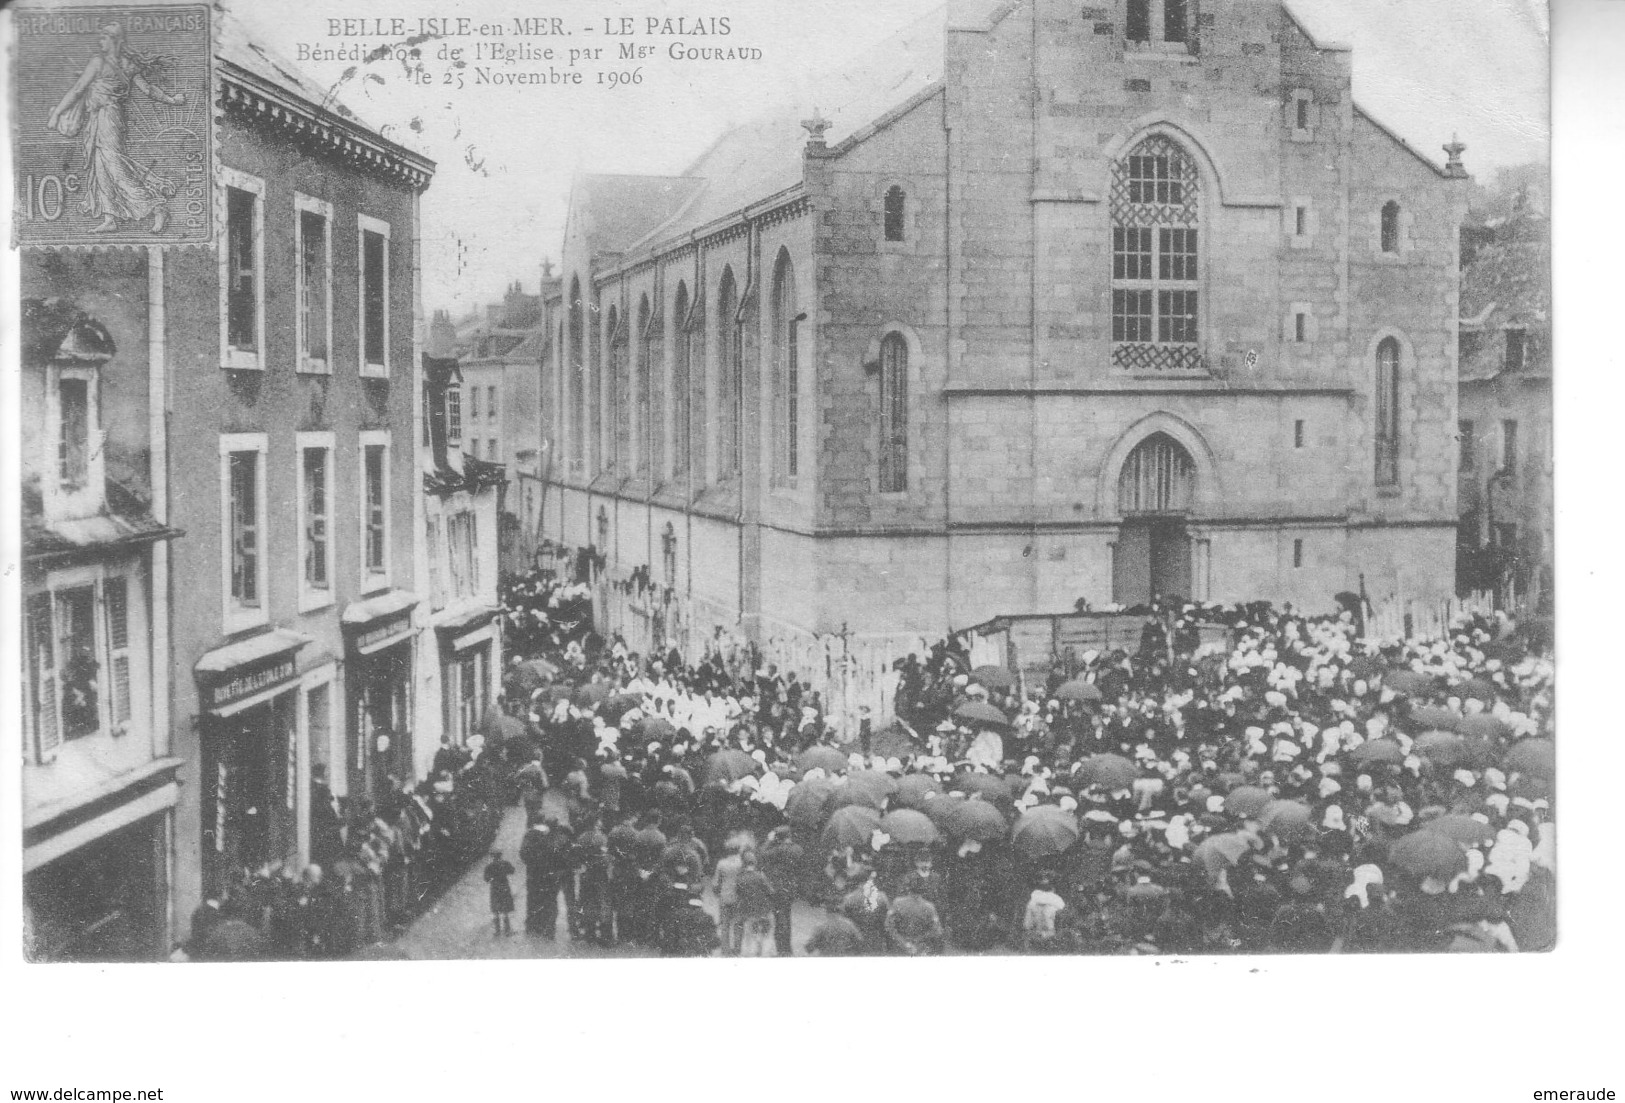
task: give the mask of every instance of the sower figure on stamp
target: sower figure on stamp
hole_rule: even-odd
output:
[[[168,220],[167,198],[174,193],[174,184],[131,159],[125,152],[128,104],[132,89],[159,103],[178,107],[186,102],[185,94],[167,92],[150,82],[171,59],[145,56],[128,47],[124,25],[110,20],[100,26],[99,53],[90,59],[80,76],[48,117],[46,126],[68,138],[82,135],[86,178],[82,211],[102,219],[93,229],[102,232],[115,230],[119,221],[152,218],[152,232],[162,232]]]

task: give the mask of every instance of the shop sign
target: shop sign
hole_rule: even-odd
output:
[[[365,626],[354,635],[354,645],[357,650],[366,654],[409,634],[411,625],[411,611],[407,610],[400,613]]]
[[[274,687],[283,682],[292,680],[296,674],[296,662],[293,654],[283,654],[259,665],[235,668],[220,680],[203,686],[204,706],[208,709],[219,709]]]

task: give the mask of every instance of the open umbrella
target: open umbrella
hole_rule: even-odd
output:
[[[634,843],[635,850],[640,859],[652,866],[658,862],[668,843],[667,836],[656,827],[646,827],[637,832]]]
[[[1026,812],[1017,820],[1011,831],[1012,846],[1021,855],[1031,860],[1046,858],[1063,852],[1077,842],[1080,832],[1077,821],[1072,815],[1057,808],[1041,807]]]
[[[1274,798],[1268,791],[1256,786],[1241,786],[1229,792],[1224,801],[1224,808],[1227,813],[1244,818],[1256,818]]]
[[[1397,741],[1386,738],[1379,738],[1362,743],[1350,752],[1350,758],[1361,766],[1376,763],[1402,763],[1406,757],[1403,749]]]
[[[909,809],[899,809],[887,813],[880,822],[880,830],[889,836],[893,842],[908,845],[930,845],[939,839],[938,827],[921,812]]]
[[[1008,786],[1001,776],[985,773],[967,772],[955,776],[950,783],[950,789],[972,795],[979,795],[990,801],[1007,804],[1012,803]]]
[[[569,685],[555,684],[546,688],[545,697],[550,706],[562,700],[573,700],[574,690]]]
[[[882,813],[886,807],[886,797],[872,788],[847,784],[842,784],[835,788],[831,801],[831,809],[852,806],[869,808]]]
[[[478,733],[486,738],[489,744],[501,745],[511,740],[523,739],[528,735],[528,730],[524,722],[515,717],[509,715],[494,705],[487,708],[478,728]]]
[[[1139,768],[1130,760],[1117,754],[1094,754],[1082,760],[1075,773],[1083,786],[1096,785],[1109,790],[1128,788],[1139,775]]]
[[[572,702],[581,707],[593,707],[607,700],[610,695],[610,688],[607,683],[596,682],[585,684],[576,688],[571,695]]]
[[[847,786],[865,788],[883,798],[888,797],[898,789],[898,782],[888,774],[873,770],[861,770],[850,773],[847,778]]]
[[[971,700],[961,705],[953,712],[955,720],[968,727],[1009,727],[1009,721],[1003,712],[984,701]]]
[[[1542,738],[1529,738],[1521,741],[1509,750],[1503,760],[1507,771],[1531,775],[1548,780],[1553,777],[1555,770],[1555,746],[1551,740]]]
[[[1431,677],[1409,669],[1404,668],[1386,671],[1382,676],[1383,685],[1395,692],[1412,696],[1422,696],[1431,693],[1435,687],[1434,681]]]
[[[1479,713],[1459,719],[1455,729],[1461,735],[1492,741],[1508,738],[1512,735],[1512,730],[1508,724],[1500,718],[1488,713]]]
[[[1413,744],[1413,750],[1419,755],[1428,759],[1439,766],[1453,767],[1463,760],[1466,754],[1466,741],[1460,736],[1450,731],[1434,730],[1424,732],[1417,736]]]
[[[621,718],[625,713],[642,707],[644,700],[634,694],[615,694],[599,704],[595,711],[610,724],[618,724]]]
[[[805,833],[810,834],[821,829],[834,808],[835,786],[824,778],[799,781],[791,791],[787,799],[785,809],[786,817],[793,826]]]
[[[821,838],[824,846],[829,849],[839,849],[868,845],[873,834],[880,826],[882,818],[880,812],[874,809],[860,806],[848,806],[837,809],[824,827]]]
[[[1223,870],[1237,864],[1241,857],[1253,849],[1254,837],[1244,832],[1227,832],[1207,837],[1193,850],[1193,859],[1201,865],[1211,879],[1216,879]]]
[[[678,729],[663,717],[646,717],[639,721],[637,731],[639,736],[646,741],[655,741],[666,743],[675,738]]]
[[[1493,702],[1497,694],[1496,686],[1485,678],[1475,676],[1453,688],[1453,692],[1464,699],[1474,698],[1487,702]]]
[[[1010,671],[1002,667],[994,665],[983,665],[973,669],[970,675],[971,680],[991,690],[1008,690],[1016,685],[1016,678]]]
[[[963,794],[951,793],[938,796],[925,802],[922,809],[927,816],[945,832],[949,821],[956,809],[966,803]]]
[[[1449,836],[1423,827],[1401,838],[1391,845],[1388,856],[1390,862],[1415,876],[1447,879],[1468,869],[1468,859],[1462,846]]]
[[[1463,846],[1472,846],[1495,843],[1497,831],[1489,824],[1470,815],[1464,814],[1446,814],[1429,821],[1423,825],[1423,829],[1446,835]]]
[[[707,760],[704,775],[705,783],[721,781],[725,784],[730,784],[745,777],[756,775],[759,765],[755,759],[741,750],[730,748],[714,752]]]
[[[897,780],[897,790],[892,799],[894,805],[907,808],[922,809],[941,792],[941,786],[934,778],[923,774],[908,774]]]
[[[528,698],[533,691],[549,683],[552,677],[538,669],[535,661],[518,663],[511,669],[504,680],[511,693],[515,696]]]
[[[1424,706],[1413,709],[1410,714],[1413,729],[1451,732],[1459,730],[1459,726],[1463,719],[1459,714],[1440,707]]]
[[[1309,805],[1293,800],[1272,800],[1260,813],[1260,822],[1262,827],[1283,842],[1301,841],[1315,836],[1318,832],[1311,820],[1311,809]]]
[[[1004,837],[1009,828],[1008,822],[995,806],[983,800],[949,801],[950,809],[942,826],[947,834],[956,839],[989,842]]]
[[[844,772],[848,766],[848,758],[832,747],[820,745],[808,748],[796,756],[796,765],[803,771],[817,768],[832,774]]]
[[[1103,700],[1103,694],[1097,686],[1080,678],[1076,678],[1061,684],[1052,695],[1058,700],[1082,703],[1096,703]]]

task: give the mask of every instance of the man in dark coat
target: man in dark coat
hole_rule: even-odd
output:
[[[520,847],[520,859],[526,870],[526,933],[549,939],[554,937],[558,917],[559,895],[564,877],[569,873],[571,842],[565,829],[558,825],[545,822],[533,825],[526,833]]]
[[[665,927],[667,935],[662,941],[661,951],[666,956],[691,957],[710,957],[719,945],[717,929],[711,917],[704,909],[698,887],[677,881],[670,886],[673,902]]]
[[[793,841],[789,827],[781,826],[772,831],[760,856],[760,867],[771,885],[774,916],[775,943],[778,956],[787,957],[792,953],[792,917],[794,901],[798,895],[806,863],[805,849]]]

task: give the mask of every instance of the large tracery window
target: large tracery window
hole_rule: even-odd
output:
[[[1115,165],[1111,194],[1112,222],[1112,322],[1113,364],[1132,370],[1200,370],[1203,366],[1199,343],[1200,256],[1199,247],[1199,174],[1194,160],[1177,144],[1162,136],[1152,136],[1139,143]]]
[[[1181,514],[1189,511],[1194,496],[1195,466],[1185,448],[1167,434],[1158,431],[1139,443],[1125,461],[1118,484],[1118,509],[1124,515],[1153,514]]]

